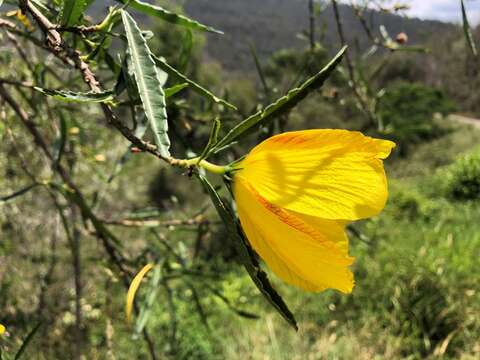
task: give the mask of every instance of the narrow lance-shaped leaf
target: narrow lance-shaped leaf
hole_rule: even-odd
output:
[[[165,89],[165,96],[168,100],[168,98],[173,96],[181,91],[187,87],[188,87],[188,83],[181,83]]]
[[[131,76],[126,69],[127,65],[126,66],[127,61],[124,61],[124,64],[120,70],[116,85],[115,84],[114,91],[115,95],[118,96],[122,94],[125,89],[127,89],[129,96],[130,100],[126,103],[122,103],[123,105],[127,104],[132,105],[141,105],[141,100],[139,99],[138,90],[135,83],[133,78],[135,76],[132,72]],[[166,99],[175,95],[190,85],[187,83],[180,83],[168,88],[164,88],[164,93]],[[166,82],[168,78],[168,74],[161,70],[160,75],[163,87]]]
[[[135,300],[136,294],[141,283],[143,279],[146,275],[154,266],[153,264],[147,264],[137,273],[132,281],[128,290],[126,300],[125,311],[127,323],[130,323],[133,307]]]
[[[170,23],[178,25],[186,28],[194,30],[212,32],[220,34],[224,33],[213,28],[202,24],[183,15],[177,14],[167,10],[157,5],[150,4],[142,1],[136,0],[115,0],[118,2],[125,4],[134,9],[144,13],[151,16],[157,17],[161,19]]]
[[[26,193],[32,189],[39,185],[40,184],[34,183],[19,190],[14,192],[14,193],[4,196],[0,196],[0,202],[6,202],[13,199]]]
[[[68,27],[73,26],[77,24],[86,8],[90,4],[85,0],[63,0],[63,6],[61,10],[61,24]]]
[[[203,87],[197,83],[193,81],[174,68],[170,65],[162,58],[154,56],[153,57],[157,66],[164,71],[169,75],[174,78],[182,82],[188,83],[192,90],[204,97],[216,103],[224,105],[231,109],[236,110],[237,108],[232,104],[224,100],[219,98]]]
[[[122,10],[122,18],[128,43],[128,47],[132,66],[141,100],[150,126],[154,134],[156,144],[161,155],[165,157],[170,157],[169,149],[170,143],[167,131],[168,127],[165,97],[160,76],[145,39],[133,18],[126,12]]]
[[[28,334],[17,352],[15,355],[14,360],[18,360],[22,358],[22,356],[35,336],[40,327],[41,327],[42,323],[38,323]]]
[[[46,89],[38,87],[34,87],[35,90],[52,97],[56,99],[68,102],[103,102],[112,101],[114,97],[114,91],[110,90],[101,92],[88,92],[84,93],[65,90],[60,90]]]
[[[270,94],[270,89],[266,81],[266,78],[262,67],[256,50],[255,46],[252,41],[251,43],[250,41],[249,45],[252,56],[253,57],[257,72],[261,81],[266,97],[269,98]]]
[[[212,287],[208,286],[208,283],[204,285],[218,298],[231,310],[238,315],[245,318],[250,319],[259,319],[260,317],[259,315],[240,309],[239,309],[232,304],[230,300],[226,297],[219,291]]]
[[[57,164],[61,161],[64,151],[67,139],[67,121],[65,117],[61,111],[60,112],[59,110],[58,115],[60,119],[60,133],[53,145],[53,154],[55,161]]]
[[[208,142],[199,158],[198,162],[199,162],[204,159],[206,159],[211,152],[210,150],[214,147],[218,140],[218,135],[221,125],[221,123],[219,119],[215,119],[212,126]]]
[[[152,312],[152,307],[156,299],[159,288],[161,277],[161,273],[162,269],[161,266],[157,266],[153,271],[153,273],[146,296],[144,301],[141,305],[139,315],[136,322],[135,327],[135,331],[138,335],[142,332],[146,325]]]
[[[474,56],[476,57],[478,54],[471,29],[468,18],[464,2],[465,1],[461,0],[461,5],[463,24],[463,28],[468,47]]]
[[[182,40],[182,49],[179,58],[178,63],[178,67],[180,71],[185,72],[187,68],[188,62],[191,56],[193,47],[193,35],[191,30],[187,29],[184,37]]]
[[[307,96],[311,92],[320,88],[332,73],[341,61],[346,51],[347,47],[343,47],[333,59],[318,73],[306,81],[299,87],[292,90],[286,95],[264,109],[246,119],[232,129],[223,139],[218,142],[213,151],[226,146],[241,137],[247,135],[260,126],[264,125],[280,115],[285,113],[294,107]]]
[[[197,173],[197,176],[202,183],[205,189],[208,193],[220,217],[224,223],[243,264],[254,283],[268,301],[291,326],[298,330],[297,324],[295,318],[282,298],[272,286],[265,272],[261,269],[253,251],[244,236],[235,217],[206,178]]]

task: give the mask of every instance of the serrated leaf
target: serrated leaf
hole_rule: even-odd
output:
[[[61,18],[60,23],[64,26],[68,27],[73,26],[77,24],[86,8],[90,4],[85,0],[63,0],[63,6],[61,10]]]
[[[254,252],[245,238],[235,217],[206,178],[199,174],[197,176],[203,185],[210,197],[220,217],[224,223],[243,264],[254,283],[259,290],[267,300],[294,329],[299,330],[295,318],[282,298],[271,284],[266,273],[261,268],[254,254]]]
[[[194,30],[211,32],[221,34],[223,34],[223,32],[202,24],[183,15],[177,14],[167,10],[157,5],[150,4],[139,0],[115,0],[118,2],[125,4],[134,9],[144,13],[151,16],[157,17],[161,19],[170,23],[178,25],[186,28]]]
[[[65,90],[60,90],[46,89],[38,87],[34,87],[35,90],[59,100],[70,102],[103,102],[112,101],[114,97],[114,91],[110,90],[101,92],[88,92],[84,93]]]
[[[472,53],[475,57],[478,56],[477,48],[476,47],[471,29],[469,22],[465,5],[463,0],[461,0],[461,5],[463,24],[463,28],[468,47]]]
[[[45,1],[35,0],[30,0],[35,6],[42,10],[42,12],[47,13],[51,13],[51,8],[48,7],[45,3]]]
[[[128,49],[135,78],[139,94],[150,126],[154,134],[155,142],[161,155],[165,157],[170,157],[169,153],[170,141],[168,135],[168,127],[165,96],[162,86],[162,80],[153,60],[151,52],[138,26],[135,21],[126,11],[122,11],[122,18],[128,43]]]
[[[268,122],[292,109],[311,92],[320,88],[329,77],[341,61],[346,51],[347,47],[343,47],[331,61],[318,73],[306,81],[299,87],[289,91],[289,93],[264,109],[251,116],[236,126],[221,140],[217,144],[212,151],[216,151],[218,149],[226,146],[235,141],[239,138],[248,134],[260,126],[264,126]]]
[[[237,108],[232,104],[224,100],[219,98],[203,87],[197,83],[187,77],[167,63],[165,60],[154,55],[153,58],[157,66],[169,75],[174,78],[189,85],[193,91],[206,98],[216,103],[224,105],[233,110],[237,110]]]

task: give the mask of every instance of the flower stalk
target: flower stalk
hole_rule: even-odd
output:
[[[196,158],[180,160],[175,164],[181,167],[186,168],[191,168],[197,166],[204,169],[209,172],[220,175],[224,175],[231,170],[229,166],[223,166],[214,164],[202,159],[201,161],[199,157]]]

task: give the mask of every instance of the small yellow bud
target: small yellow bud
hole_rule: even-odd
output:
[[[78,135],[80,133],[80,129],[77,127],[73,127],[69,129],[69,134],[72,135]]]
[[[98,154],[94,156],[95,160],[95,161],[100,162],[105,162],[106,160],[106,159],[105,155],[101,154]]]
[[[6,329],[4,325],[0,324],[0,336],[4,334],[6,331]]]

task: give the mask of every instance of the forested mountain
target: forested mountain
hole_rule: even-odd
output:
[[[307,43],[298,36],[308,28],[308,2],[304,0],[197,0],[185,0],[185,13],[198,20],[226,32],[224,36],[208,35],[207,51],[210,56],[221,62],[226,69],[233,70],[252,68],[252,61],[249,49],[249,41],[254,44],[260,56],[264,58],[279,49],[305,46]],[[401,32],[407,33],[410,39],[410,44],[418,44],[434,34],[438,35],[450,29],[454,26],[437,21],[427,21],[415,18],[406,18],[390,14],[371,11],[364,17],[371,25],[372,30],[379,31],[379,26],[384,25],[392,37]],[[363,49],[369,44],[366,36],[352,8],[346,5],[341,5],[340,9],[348,41]],[[328,6],[317,18],[318,38],[326,48],[338,48],[338,40],[332,8]]]

